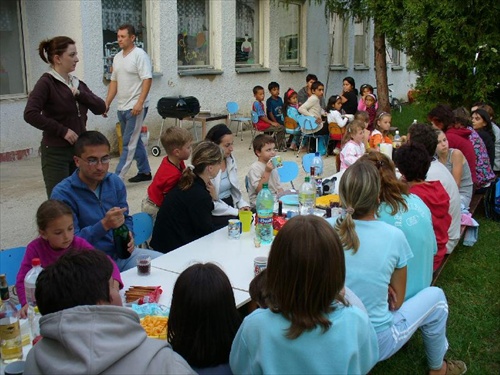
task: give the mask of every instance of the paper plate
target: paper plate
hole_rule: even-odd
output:
[[[294,195],[286,195],[279,198],[283,203],[283,204],[291,206],[298,206],[299,204],[298,195],[296,194],[292,194]]]

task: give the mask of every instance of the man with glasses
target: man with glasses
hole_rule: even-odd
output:
[[[132,217],[128,215],[127,191],[123,182],[116,174],[108,173],[110,158],[110,143],[104,135],[96,131],[88,131],[82,133],[75,144],[75,162],[77,169],[73,174],[59,183],[52,191],[51,198],[63,201],[71,207],[73,212],[75,235],[84,238],[96,248],[103,251],[115,260],[120,270],[124,271],[135,266],[137,256],[145,253],[154,258],[163,254],[150,250],[135,248],[133,237],[133,224]],[[125,259],[118,258],[114,247],[113,230],[125,223],[130,231],[130,241],[128,245],[128,250],[131,254],[129,258]]]

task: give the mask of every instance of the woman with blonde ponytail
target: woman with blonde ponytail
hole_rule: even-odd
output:
[[[191,164],[183,172],[177,186],[167,194],[158,212],[150,245],[155,250],[166,253],[214,231],[211,212],[214,208],[214,201],[218,199],[211,181],[219,172],[224,155],[222,149],[214,143],[209,141],[205,141],[198,144],[192,154]]]
[[[446,325],[448,314],[448,305],[443,291],[436,287],[427,287],[405,301],[407,274],[407,262],[413,255],[403,232],[399,229],[377,219],[381,182],[379,172],[372,162],[361,159],[347,169],[340,182],[339,191],[340,199],[345,210],[345,216],[337,220],[336,227],[345,251],[346,275],[345,285],[353,291],[362,301],[378,337],[379,353],[379,361],[387,359],[399,350],[411,337],[417,329],[421,328],[430,375],[445,374],[464,374],[467,366],[462,362],[444,359],[448,346],[446,335]]]

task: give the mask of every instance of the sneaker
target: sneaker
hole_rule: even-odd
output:
[[[340,153],[340,149],[337,147],[333,150],[333,154],[336,155],[338,155]]]
[[[446,375],[459,375],[464,374],[467,372],[467,368],[466,364],[462,361],[458,360],[453,360],[445,359],[446,365]]]
[[[152,179],[152,175],[151,173],[147,174],[143,173],[138,173],[137,175],[129,179],[128,181],[132,183],[147,181],[151,181]]]

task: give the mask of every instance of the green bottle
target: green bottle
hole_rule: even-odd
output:
[[[130,235],[129,230],[126,224],[120,225],[120,227],[113,229],[113,233],[115,250],[117,255],[119,259],[125,259],[129,258],[131,254],[128,250],[128,244],[130,241]]]

